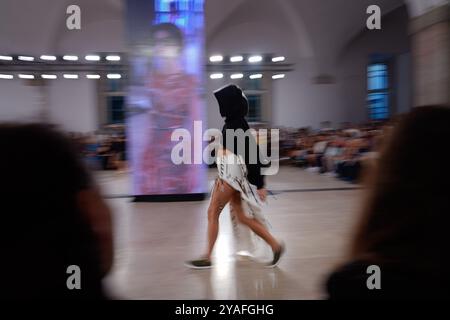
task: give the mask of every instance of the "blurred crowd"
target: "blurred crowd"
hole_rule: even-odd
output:
[[[126,145],[126,135],[122,132],[93,132],[89,133],[71,133],[70,136],[76,147],[79,154],[85,162],[86,166],[92,170],[124,170],[126,167],[127,154]]]
[[[360,181],[363,169],[372,165],[378,156],[383,139],[386,132],[394,123],[392,122],[371,122],[366,124],[354,126],[348,125],[341,129],[335,129],[328,127],[315,131],[308,128],[294,129],[283,129],[280,133],[280,158],[289,162],[294,165],[305,168],[310,171],[316,172],[333,176],[346,181],[354,183]]]
[[[279,155],[282,164],[289,164],[304,168],[310,171],[328,175],[353,183],[359,182],[364,168],[368,167],[373,164],[378,155],[381,144],[386,131],[394,125],[395,121],[383,122],[378,121],[359,125],[346,124],[340,129],[332,129],[327,121],[321,130],[315,130],[308,128],[281,128],[279,132]],[[122,170],[126,169],[127,153],[126,145],[127,139],[123,131],[105,131],[101,132],[79,133],[70,133],[70,137],[75,144],[78,152],[89,169],[94,170]],[[267,136],[261,137],[257,140],[259,144],[267,144],[270,152],[271,136],[269,130]],[[265,127],[253,127],[257,130]],[[215,163],[210,166],[214,167]]]

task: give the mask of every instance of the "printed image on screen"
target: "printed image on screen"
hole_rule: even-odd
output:
[[[194,121],[203,121],[204,103],[202,99],[203,93],[203,0],[154,1],[144,0],[128,0],[127,13],[127,21],[128,39],[130,43],[130,77],[129,81],[127,133],[130,141],[129,146],[133,176],[133,191],[135,195],[157,195],[202,193],[206,192],[206,182],[205,169],[202,164],[174,164],[171,157],[173,149],[180,141],[171,141],[172,132],[177,129],[187,129],[194,138]],[[194,148],[189,156],[193,163]],[[196,151],[202,153],[201,149]]]

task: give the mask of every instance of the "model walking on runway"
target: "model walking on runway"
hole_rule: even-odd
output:
[[[218,170],[218,176],[214,185],[208,210],[208,245],[206,254],[199,259],[186,262],[188,267],[199,269],[212,267],[211,256],[218,234],[220,213],[226,204],[230,203],[239,222],[247,226],[270,246],[273,252],[273,259],[267,266],[272,267],[277,265],[284,251],[284,245],[275,239],[267,229],[261,206],[266,197],[266,191],[264,187],[264,178],[260,171],[259,151],[253,137],[238,139],[234,138],[235,141],[227,141],[227,131],[234,130],[236,137],[250,129],[245,117],[248,112],[248,101],[240,88],[234,85],[229,85],[214,92],[219,105],[221,116],[225,118],[225,123],[222,130],[222,145],[218,150],[216,159]],[[249,161],[255,158],[250,156],[250,152],[257,152],[256,161]],[[244,149],[238,146],[238,142],[245,142]]]

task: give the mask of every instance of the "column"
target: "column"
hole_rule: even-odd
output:
[[[412,40],[413,75],[414,89],[413,106],[421,106],[435,104],[450,104],[450,7],[448,3],[444,4],[412,18],[410,25]]]

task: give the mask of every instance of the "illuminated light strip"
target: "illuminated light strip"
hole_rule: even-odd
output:
[[[210,62],[222,62],[223,60],[223,56],[219,55],[216,55],[212,56],[209,58]]]
[[[285,78],[285,74],[275,74],[277,75],[273,75],[272,78],[273,79],[280,79]]]
[[[234,62],[232,63],[238,62],[242,62],[244,58],[242,57],[244,56],[234,56],[230,58],[230,62]]]
[[[241,73],[237,73],[239,74],[233,74],[229,77],[232,79],[239,79],[243,78],[244,75]]]
[[[57,76],[53,74],[43,74],[40,76],[44,79],[57,79]]]
[[[223,78],[223,74],[221,73],[215,73],[210,75],[210,79],[219,79]]]
[[[63,58],[63,60],[70,61],[76,61],[78,60],[78,56],[74,55],[64,55]]]
[[[34,61],[34,57],[30,56],[18,56],[18,60],[25,61]]]
[[[107,78],[110,79],[120,79],[121,77],[121,75],[119,74],[107,74]]]
[[[55,61],[57,59],[56,56],[50,55],[41,55],[40,58],[42,60],[51,61]]]
[[[19,76],[18,74],[19,78],[24,79],[33,79],[35,78],[34,75],[28,74],[19,74]]]
[[[76,74],[65,74],[62,76],[66,79],[78,79],[78,75]]]
[[[251,79],[259,79],[263,77],[263,75],[261,74],[253,74],[248,77]]]
[[[272,62],[281,62],[285,60],[285,57],[283,56],[277,56],[279,57],[274,57],[272,58]]]
[[[106,60],[109,61],[119,61],[121,60],[120,56],[116,55],[108,55],[107,57],[106,55]]]
[[[253,63],[261,62],[263,58],[261,57],[263,56],[252,56],[248,58],[248,62]]]
[[[100,61],[100,56],[96,55],[86,55],[85,58],[85,60],[90,61]]]

